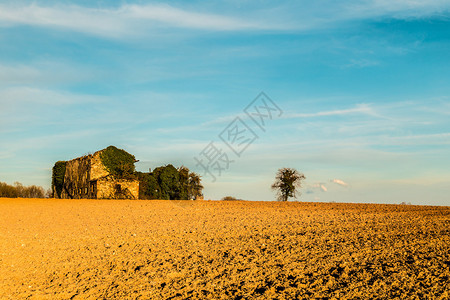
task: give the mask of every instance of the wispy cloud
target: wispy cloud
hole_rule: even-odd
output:
[[[119,10],[107,10],[86,8],[72,5],[68,6],[46,7],[35,4],[22,6],[16,5],[0,5],[0,23],[4,26],[26,25],[47,27],[61,29],[67,29],[79,32],[88,33],[95,35],[114,37],[121,36],[131,31],[124,22],[124,19]]]
[[[82,129],[80,130],[76,130],[72,132],[68,132],[53,134],[47,134],[36,136],[31,136],[26,138],[18,139],[14,141],[10,141],[7,145],[4,145],[2,151],[0,155],[4,157],[11,157],[15,156],[15,153],[22,151],[28,151],[31,149],[36,150],[41,149],[48,148],[49,145],[58,145],[82,138],[84,139],[93,136],[97,136],[106,132],[106,130],[94,129]]]
[[[311,113],[297,113],[285,114],[284,118],[309,118],[329,116],[334,116],[354,114],[360,114],[375,115],[375,111],[372,109],[370,105],[364,104],[360,104],[355,107],[346,109],[331,110],[327,111],[322,111]]]
[[[401,0],[397,1],[381,0],[350,0],[348,1],[314,1],[310,2],[302,1],[292,1],[283,3],[266,10],[273,15],[283,16],[283,21],[277,20],[277,22],[282,22],[285,28],[303,31],[334,27],[338,24],[355,21],[389,18],[402,19],[436,17],[441,17],[450,12],[450,2],[445,0],[418,1],[414,0]]]
[[[70,92],[24,86],[14,86],[12,87],[0,89],[0,129],[0,133],[12,132],[16,131],[20,128],[29,128],[30,124],[33,124],[35,131],[37,124],[43,125],[67,123],[79,124],[81,120],[87,120],[86,116],[80,114],[80,108],[85,107],[92,106],[100,107],[110,99],[105,96],[72,93]],[[92,118],[91,122],[98,122],[99,118],[95,120]],[[105,115],[104,122],[109,120]]]
[[[371,1],[353,1],[348,7],[349,12],[355,15],[364,16],[375,16],[392,15],[397,18],[420,17],[432,15],[438,15],[448,11],[450,7],[450,3],[445,0],[432,0],[428,1],[406,0],[393,1],[385,0],[373,0]]]
[[[364,68],[376,66],[380,64],[380,62],[378,61],[367,59],[350,59],[350,62],[346,65],[342,66],[345,68],[350,68],[354,67],[359,68]]]
[[[390,145],[416,145],[414,146],[423,145],[450,145],[450,132],[445,132],[441,133],[434,133],[426,134],[412,135],[408,135],[392,137],[388,137],[380,138],[379,144],[384,143]]]
[[[147,5],[143,6],[137,5],[131,5],[127,6],[123,6],[120,10],[120,13],[124,15],[127,19],[138,19],[155,21],[170,26],[184,28],[215,30],[231,30],[254,29],[269,29],[268,24],[264,25],[261,23],[251,22],[230,17],[214,14],[199,13],[180,9],[165,5]]]
[[[0,5],[0,26],[28,25],[70,30],[95,35],[115,38],[149,33],[153,30],[169,27],[206,30],[211,31],[228,31],[274,29],[274,27],[265,22],[254,22],[233,17],[210,13],[202,13],[180,9],[167,5],[159,4],[137,5],[125,5],[115,8],[102,9],[85,7],[73,5],[43,6],[34,4],[24,6],[12,5]]]
[[[415,1],[411,0],[395,1],[378,0],[370,1],[355,1],[308,3],[303,1],[272,4],[268,4],[257,9],[251,5],[246,5],[246,10],[227,9],[227,14],[215,12],[200,12],[193,9],[187,9],[164,4],[126,4],[116,7],[94,8],[72,5],[62,5],[46,6],[34,3],[25,5],[17,4],[0,4],[0,26],[4,27],[22,25],[38,26],[63,30],[70,30],[87,34],[112,38],[125,38],[153,34],[165,28],[174,28],[215,31],[289,30],[302,31],[332,26],[337,23],[341,22],[371,18],[388,17],[400,18],[423,17],[443,14],[449,11],[450,3],[444,0],[426,1]]]
[[[0,87],[3,86],[21,85],[34,86],[41,84],[49,84],[54,85],[68,82],[72,84],[78,82],[92,80],[97,77],[104,76],[101,71],[97,69],[81,66],[77,64],[54,61],[37,61],[26,64],[20,63],[4,63],[0,60]]]
[[[445,0],[435,0],[427,1],[405,0],[394,1],[384,0],[351,0],[349,1],[342,1],[334,2],[328,1],[320,1],[316,4],[310,5],[307,12],[311,15],[317,17],[311,20],[318,25],[317,26],[326,24],[330,25],[337,22],[366,19],[383,18],[395,18],[399,19],[420,18],[432,16],[439,16],[449,11],[450,7],[450,3]],[[299,6],[304,5],[304,2],[298,4]]]
[[[64,92],[60,92],[52,90],[23,86],[13,87],[0,90],[0,103],[9,104],[16,106],[19,104],[29,103],[51,105],[80,104],[104,101],[108,98],[102,96],[80,95]]]
[[[13,83],[14,84],[18,83],[27,82],[38,79],[42,73],[36,69],[26,65],[22,65],[10,66],[0,64],[0,84],[4,84],[8,83],[9,84]]]

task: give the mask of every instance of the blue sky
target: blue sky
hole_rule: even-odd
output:
[[[218,199],[228,195],[251,200],[274,200],[276,195],[269,188],[279,167],[293,167],[307,175],[300,201],[325,201],[391,203],[409,202],[416,204],[450,205],[450,15],[450,1],[349,1],[216,1],[212,2],[186,1],[159,2],[149,1],[0,1],[0,181],[50,186],[51,168],[56,160],[67,160],[113,145],[127,150],[138,158],[137,169],[143,171],[165,164],[184,165],[202,174],[194,159],[212,141],[234,160],[214,183],[210,176],[204,176],[205,198]],[[233,155],[218,136],[237,115],[260,137],[238,157]],[[269,121],[263,133],[242,111],[262,90],[283,110],[282,116]]]

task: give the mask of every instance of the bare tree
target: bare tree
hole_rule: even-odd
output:
[[[5,183],[0,182],[0,197],[17,198],[17,197],[28,198],[44,198],[45,194],[45,192],[43,188],[39,186],[34,185],[30,186],[23,186],[21,183],[17,182],[14,183],[14,186],[9,185]]]
[[[53,192],[51,188],[50,188],[46,190],[45,193],[45,198],[53,198],[54,196],[53,197]]]
[[[277,191],[277,199],[280,201],[287,201],[289,197],[297,198],[297,194],[299,196],[302,194],[298,191],[301,187],[302,180],[306,179],[305,175],[292,168],[283,168],[278,170],[276,177],[275,183],[271,187],[272,189]]]

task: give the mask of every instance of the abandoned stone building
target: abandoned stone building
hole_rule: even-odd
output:
[[[111,146],[107,148],[88,155],[73,159],[66,162],[58,162],[53,169],[53,176],[52,185],[53,193],[56,198],[87,199],[139,199],[139,180],[130,178],[121,174],[113,174],[113,170],[105,165],[105,158],[101,155],[108,151],[121,151],[132,157],[132,167],[134,171],[134,157],[122,150]],[[64,166],[58,170],[54,171],[58,163]],[[60,172],[59,179],[57,172]]]

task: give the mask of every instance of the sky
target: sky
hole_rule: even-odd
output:
[[[450,205],[450,1],[379,0],[373,1],[172,1],[168,4],[158,1],[0,1],[0,182],[51,187],[51,167],[57,160],[69,160],[114,145],[136,155],[136,170],[145,171],[165,164],[184,165],[202,175],[205,199],[219,199],[228,195],[247,200],[274,201],[276,195],[270,188],[278,169],[284,167],[294,168],[306,175],[298,201],[376,203],[394,203],[409,202],[422,205]]]

